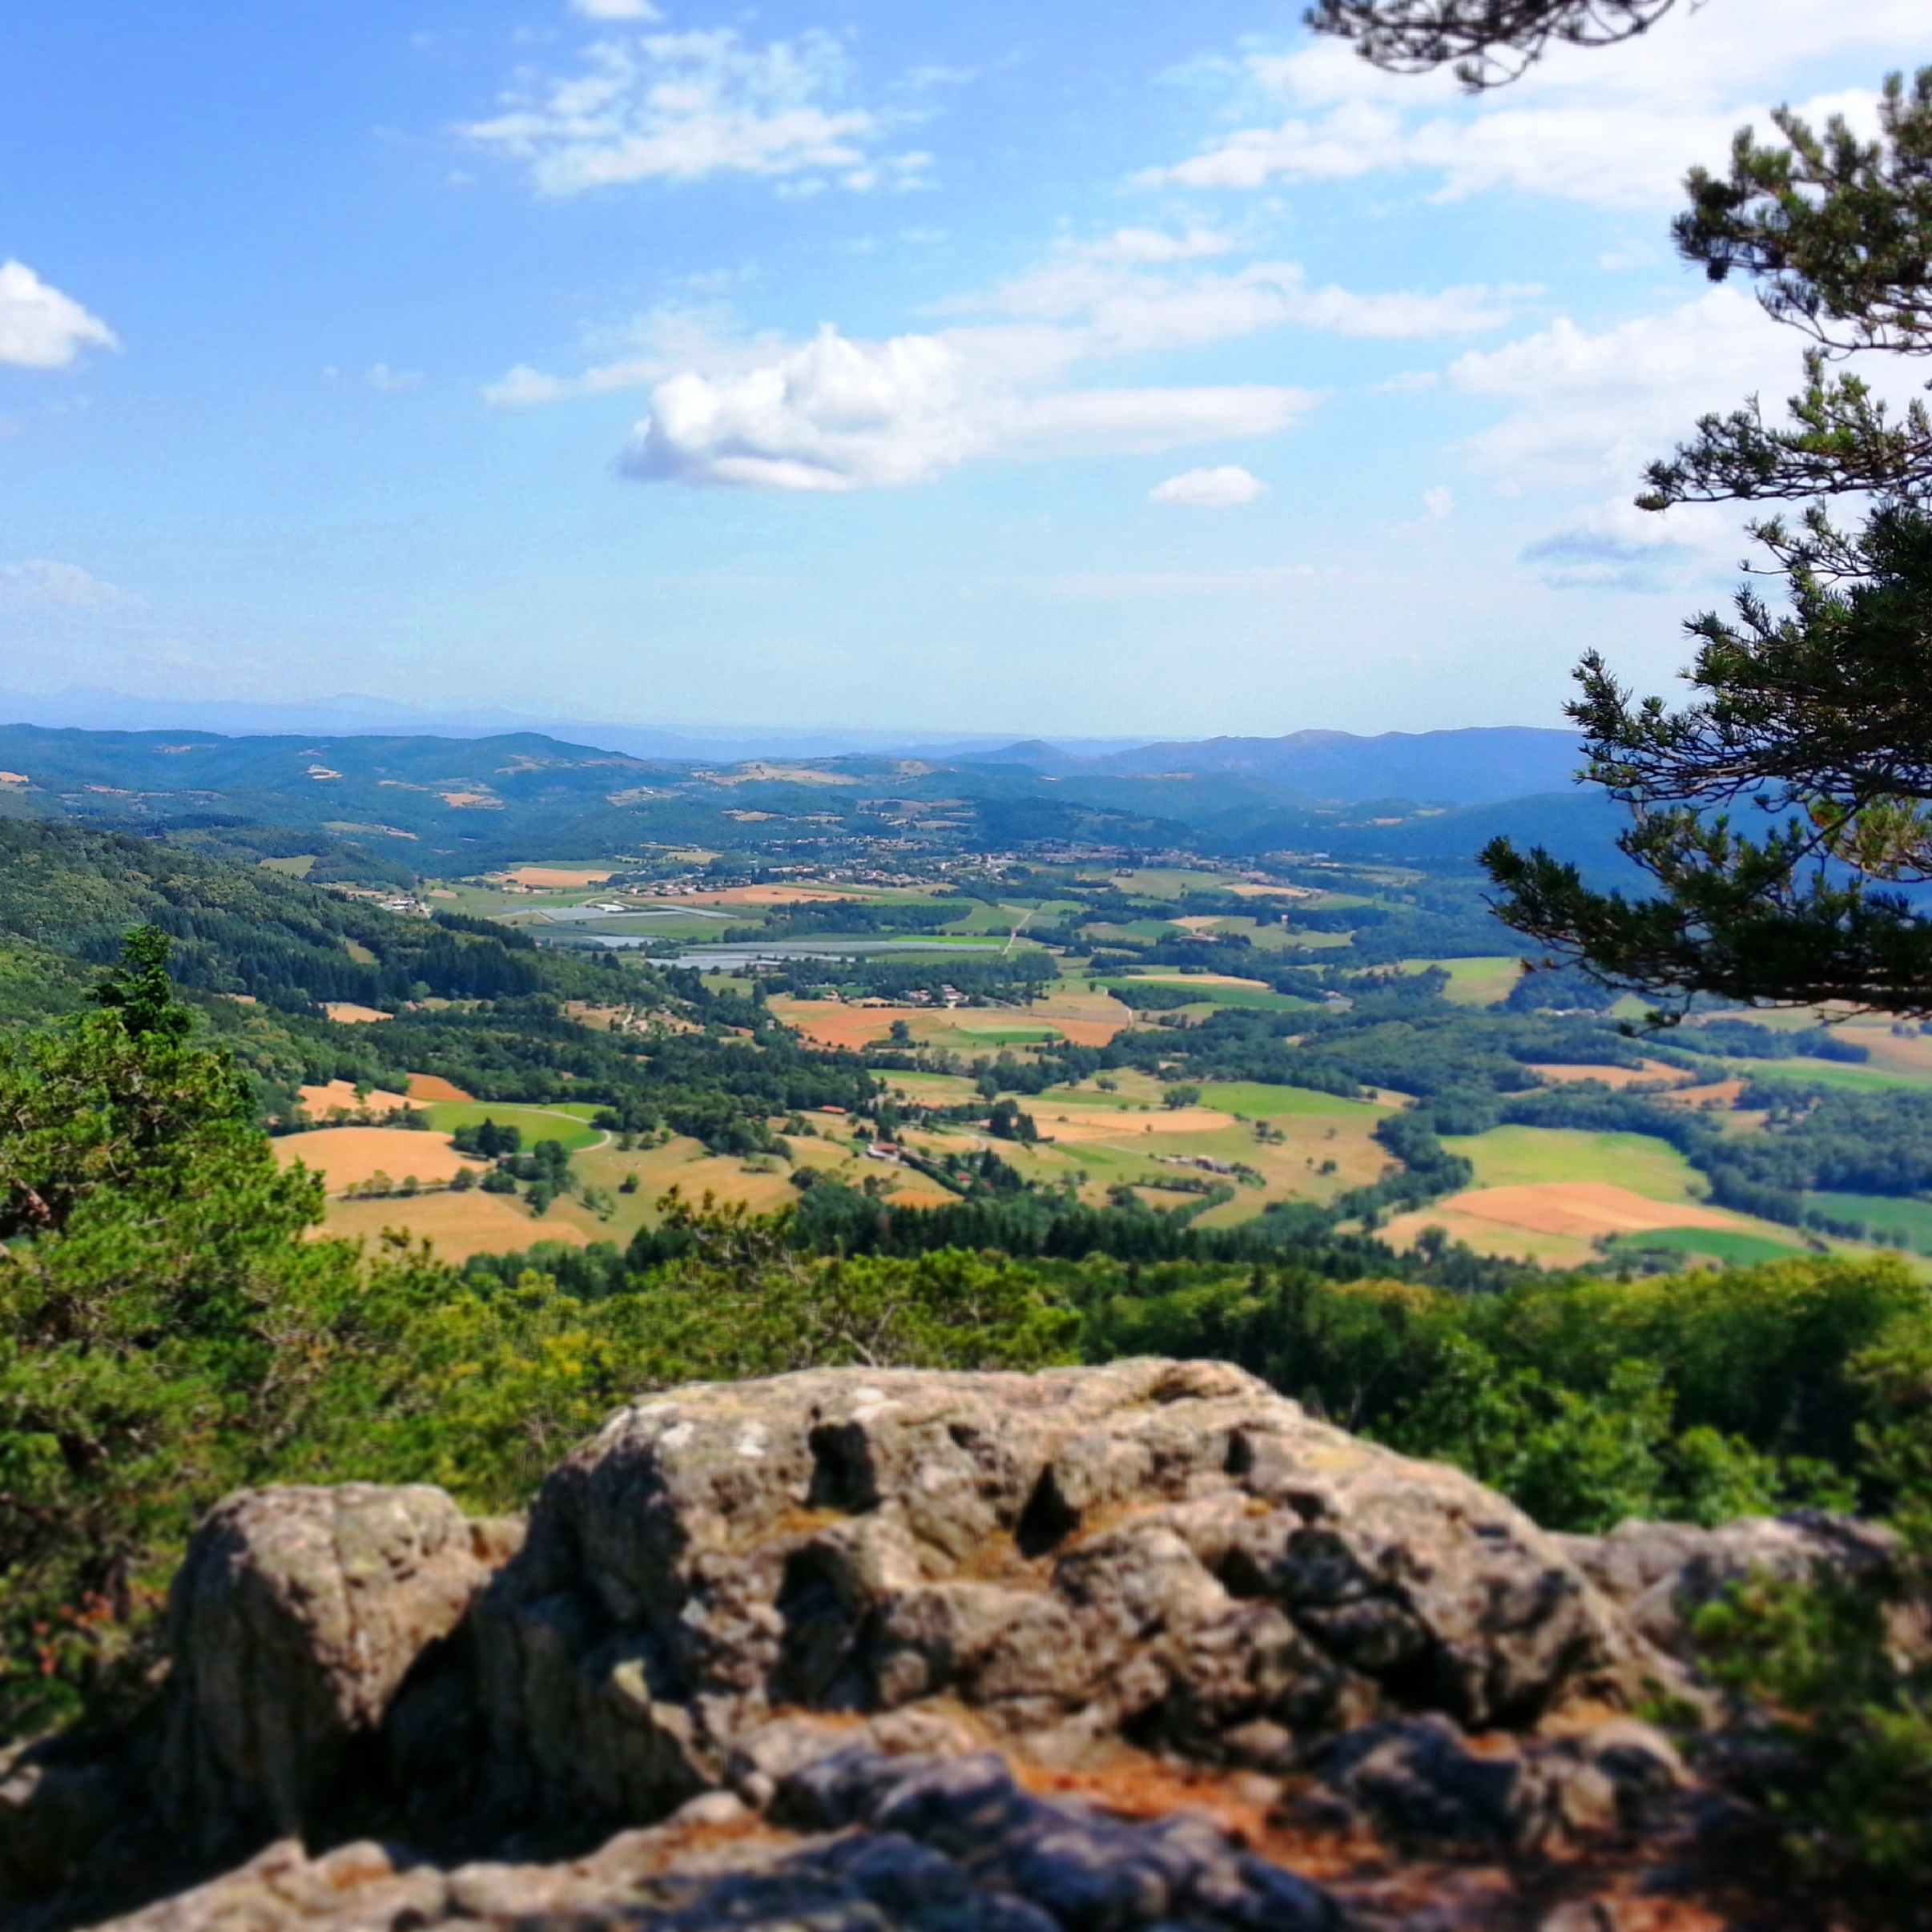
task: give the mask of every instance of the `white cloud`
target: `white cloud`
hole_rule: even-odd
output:
[[[1444,521],[1453,516],[1455,507],[1454,494],[1447,487],[1438,485],[1427,488],[1421,493],[1425,517],[1427,521]]]
[[[41,280],[34,270],[16,260],[0,264],[0,364],[47,369],[69,367],[87,347],[119,348],[117,339],[108,326],[62,292]]]
[[[650,179],[687,182],[725,172],[771,179],[795,189],[823,185],[831,178],[854,190],[917,184],[928,157],[879,153],[884,127],[875,114],[843,103],[850,87],[849,62],[838,39],[820,30],[754,46],[731,28],[603,38],[586,49],[585,68],[569,76],[530,76],[496,117],[461,127],[466,137],[524,164],[538,193],[556,198]]]
[[[1207,508],[1237,506],[1253,502],[1268,493],[1268,485],[1238,465],[1196,469],[1181,473],[1161,481],[1149,492],[1149,501]]]
[[[1193,156],[1137,176],[1141,186],[1250,191],[1277,181],[1346,179],[1396,169],[1432,175],[1443,199],[1504,188],[1620,208],[1648,209],[1676,200],[1684,167],[1693,159],[1721,166],[1733,130],[1745,119],[1764,124],[1770,106],[1800,91],[1821,62],[1837,57],[1893,64],[1914,58],[1923,38],[1923,0],[1874,0],[1854,9],[1830,0],[1733,0],[1733,4],[1677,11],[1653,33],[1606,54],[1560,50],[1510,87],[1472,99],[1459,99],[1447,74],[1419,78],[1383,74],[1334,42],[1322,41],[1287,55],[1250,55],[1239,70],[1257,121],[1216,139]],[[1801,111],[1816,120],[1836,110],[1869,123],[1875,97],[1862,89],[1801,102]],[[1267,118],[1266,105],[1285,100],[1294,110],[1285,120]]]
[[[1032,392],[1011,375],[1013,363],[969,330],[863,343],[826,328],[812,341],[759,367],[719,376],[687,371],[658,384],[622,463],[626,473],[642,480],[828,492],[923,482],[968,461],[997,454],[1026,457],[1103,455],[1149,452],[1281,431],[1319,400],[1308,391],[1264,385]]]
[[[367,386],[380,393],[402,393],[421,386],[423,378],[420,372],[396,369],[385,364],[377,363],[365,372],[364,380]]]
[[[1464,393],[1503,399],[1519,405],[1499,422],[1471,437],[1463,447],[1474,463],[1508,489],[1567,485],[1636,488],[1645,463],[1668,452],[1705,411],[1731,409],[1757,392],[1772,413],[1797,384],[1797,357],[1789,333],[1767,317],[1755,301],[1729,287],[1720,287],[1665,315],[1639,318],[1594,335],[1568,320],[1493,351],[1467,352],[1451,364],[1450,380]]]
[[[710,375],[759,367],[782,356],[790,345],[775,332],[748,333],[735,309],[725,303],[659,306],[618,329],[599,331],[589,346],[605,356],[575,376],[559,376],[525,364],[517,365],[484,389],[485,400],[496,407],[519,407],[654,385],[676,374],[692,370]]]
[[[1043,266],[1001,284],[986,296],[948,305],[1077,326],[1093,353],[1117,353],[1178,348],[1234,339],[1277,326],[1299,326],[1351,336],[1392,338],[1480,332],[1505,323],[1528,289],[1469,285],[1439,291],[1364,294],[1334,286],[1310,287],[1299,264],[1264,260],[1228,271],[1186,266],[1234,247],[1228,237],[1204,229],[1174,237],[1145,229],[1125,229],[1098,243],[1062,244]]]
[[[124,594],[75,564],[46,559],[30,559],[0,565],[0,604],[72,609],[101,609],[128,602]]]
[[[648,0],[570,0],[570,11],[582,17],[598,21],[631,21],[654,22],[662,17],[658,9]]]

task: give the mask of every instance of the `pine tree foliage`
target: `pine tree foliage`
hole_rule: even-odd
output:
[[[1475,91],[1513,80],[1554,45],[1606,46],[1641,34],[1671,9],[1676,0],[1318,0],[1305,16],[1311,28],[1348,38],[1371,63],[1397,73],[1421,73],[1451,65],[1464,87]]]
[[[1831,358],[1874,351],[1892,357],[1932,355],[1932,68],[1886,83],[1878,139],[1865,142],[1835,117],[1821,133],[1785,110],[1775,117],[1782,143],[1761,146],[1749,128],[1737,135],[1727,178],[1693,169],[1675,231],[1681,252],[1719,281],[1737,272],[1757,280],[1767,312],[1813,339],[1788,428],[1768,426],[1756,399],[1729,416],[1704,418],[1694,441],[1650,469],[1644,508],[1695,501],[1809,499],[1795,526],[1776,517],[1751,526],[1781,594],[1746,588],[1730,614],[1693,618],[1692,702],[1677,710],[1623,689],[1598,654],[1584,659],[1571,714],[1584,731],[1591,776],[1632,810],[1622,849],[1662,890],[1643,900],[1591,889],[1574,867],[1498,840],[1483,855],[1510,924],[1610,984],[1664,995],[1677,1011],[1699,992],[1747,1001],[1840,1001],[1912,1016],[1932,1012],[1932,927],[1909,892],[1932,877],[1932,420],[1918,400],[1893,413],[1862,375],[1831,368]],[[1833,521],[1832,505],[1850,500],[1861,520],[1850,529]]]

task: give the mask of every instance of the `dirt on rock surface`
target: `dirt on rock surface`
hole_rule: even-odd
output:
[[[196,1532],[172,1596],[172,1670],[154,1710],[117,1740],[54,1740],[0,1761],[0,1921],[34,1932],[111,1919],[151,1932],[539,1924],[672,1932],[721,1925],[831,1932],[1342,1932],[1342,1927],[1653,1932],[1814,1924],[1771,1892],[1757,1819],[1703,1786],[1668,1740],[1632,1713],[1652,1692],[1695,1695],[1661,1610],[1677,1577],[1698,1590],[1744,1547],[1800,1541],[1882,1562],[1882,1545],[1848,1527],[1559,1539],[1466,1475],[1350,1438],[1225,1364],[1141,1361],[1029,1375],[838,1371],[682,1389],[625,1407],[549,1475],[525,1524],[470,1522],[433,1488],[268,1489],[227,1499]]]

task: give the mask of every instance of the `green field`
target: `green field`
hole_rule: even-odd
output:
[[[1437,960],[1410,959],[1398,963],[1403,971],[1418,973],[1438,967],[1449,976],[1443,996],[1458,1005],[1485,1006],[1506,1000],[1521,973],[1521,960],[1515,956]]]
[[[1049,1025],[1030,1026],[956,1027],[955,1030],[976,1043],[1001,1046],[1023,1044],[1040,1044],[1062,1038],[1059,1030]]]
[[[1688,1228],[1656,1230],[1638,1236],[1619,1237],[1608,1244],[1607,1252],[1613,1257],[1656,1251],[1709,1258],[1730,1265],[1749,1266],[1791,1258],[1806,1251],[1794,1240],[1788,1244],[1744,1231]]]
[[[1643,1134],[1504,1125],[1476,1136],[1444,1136],[1443,1145],[1470,1160],[1475,1169],[1475,1186],[1483,1188],[1544,1183],[1589,1181],[1613,1184],[1648,1198],[1671,1202],[1700,1201],[1707,1191],[1703,1180],[1682,1154],[1660,1139]]]
[[[1238,1008],[1276,1011],[1307,1010],[1314,1003],[1298,997],[1281,994],[1264,988],[1220,985],[1211,982],[1200,983],[1179,975],[1149,974],[1105,978],[1095,983],[1102,988],[1129,991],[1137,983],[1175,986],[1199,996],[1191,1004],[1220,1008]]]
[[[1250,1118],[1271,1118],[1279,1116],[1346,1116],[1358,1113],[1371,1103],[1296,1087],[1246,1081],[1208,1082],[1202,1085],[1202,1104]]]
[[[479,1125],[487,1117],[501,1126],[517,1125],[526,1147],[541,1139],[554,1139],[571,1152],[597,1145],[604,1136],[589,1122],[602,1108],[595,1103],[561,1103],[552,1108],[507,1103],[445,1101],[432,1103],[424,1109],[434,1129],[449,1133],[460,1127]]]
[[[1904,1236],[1906,1245],[1921,1254],[1932,1254],[1932,1201],[1909,1197],[1882,1197],[1833,1191],[1814,1191],[1804,1195],[1805,1205],[1838,1219],[1862,1221],[1874,1236],[1894,1231]]]
[[[1705,1062],[1705,1070],[1715,1077],[1733,1077],[1747,1073],[1766,1084],[1781,1081],[1864,1092],[1922,1089],[1932,1084],[1924,1074],[1907,1070],[1892,1070],[1838,1062],[1797,1058],[1790,1059],[1733,1059]]]

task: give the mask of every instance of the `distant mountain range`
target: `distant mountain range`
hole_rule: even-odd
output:
[[[1548,846],[1599,876],[1624,867],[1613,843],[1624,817],[1599,790],[1570,782],[1579,751],[1570,734],[1510,727],[1363,737],[1329,732],[1087,751],[1035,741],[945,755],[848,755],[835,758],[636,756],[599,735],[572,743],[536,731],[473,737],[361,731],[226,735],[191,728],[141,732],[0,725],[0,811],[178,829],[244,824],[282,829],[290,853],[347,841],[397,867],[459,874],[505,862],[696,844],[716,849],[862,850],[883,837],[974,851],[1053,844],[1189,849],[1230,858],[1283,850],[1452,865],[1468,861],[1495,832]]]
[[[956,734],[860,729],[664,727],[523,714],[499,708],[424,707],[353,693],[305,702],[274,704],[236,700],[164,700],[76,686],[54,694],[0,691],[0,722],[46,728],[123,732],[209,733],[240,736],[315,735],[477,739],[533,733],[641,758],[706,762],[759,758],[830,758],[859,755],[940,757],[998,747],[1005,741],[1000,733]],[[1099,755],[1138,745],[1141,739],[1117,736],[1065,741],[1083,755]]]
[[[1568,787],[1581,763],[1580,741],[1573,731],[1499,726],[1363,737],[1338,731],[1306,731],[1277,738],[1218,738],[1205,741],[1157,743],[1099,755],[1082,755],[1037,740],[962,755],[960,763],[1017,764],[1057,776],[1198,775],[1219,773],[1262,780],[1314,802],[1355,803],[1382,799],[1405,799],[1423,803],[1464,804],[1490,803]]]
[[[647,760],[702,763],[780,757],[798,760],[891,756],[978,766],[1016,765],[1057,779],[1219,775],[1254,780],[1310,803],[1358,803],[1391,798],[1439,806],[1489,803],[1568,787],[1581,759],[1578,737],[1572,731],[1518,726],[1366,735],[1311,729],[1274,738],[1234,737],[1150,743],[1121,738],[1005,742],[995,735],[817,730],[686,729],[531,717],[499,710],[433,710],[354,694],[309,702],[276,706],[237,701],[164,701],[78,688],[50,696],[0,693],[0,718],[13,724],[111,733],[167,733],[254,738],[326,734],[333,737],[474,740],[534,736]]]

